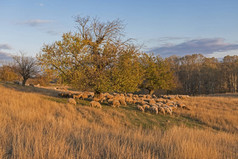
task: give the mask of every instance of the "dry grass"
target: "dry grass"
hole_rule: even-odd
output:
[[[235,96],[231,97],[195,97],[189,98],[185,101],[183,102],[185,103],[193,109],[190,111],[180,111],[179,114],[192,120],[196,120],[214,129],[215,129],[227,132],[234,133],[238,134],[238,96],[233,95]]]
[[[99,158],[134,158],[138,159],[143,158],[205,158],[213,159],[222,158],[238,158],[238,142],[236,124],[237,126],[237,105],[229,106],[229,103],[236,104],[238,99],[205,98],[201,97],[188,99],[186,102],[190,102],[193,109],[192,111],[183,111],[177,113],[183,116],[188,116],[192,120],[198,120],[209,125],[202,129],[195,128],[189,128],[180,123],[180,126],[173,126],[165,130],[161,130],[159,126],[152,129],[133,126],[126,113],[120,109],[111,109],[105,106],[101,109],[79,106],[74,106],[47,100],[45,96],[37,94],[20,92],[0,86],[0,101],[0,158]],[[226,105],[224,114],[219,115],[230,125],[223,124],[218,114],[224,109],[216,104]],[[127,110],[130,116],[135,116],[142,113],[134,110]],[[202,104],[197,105],[200,100],[207,100],[207,104],[211,103],[210,105]],[[144,115],[151,119],[155,118],[155,115]],[[213,125],[220,129],[212,129]]]

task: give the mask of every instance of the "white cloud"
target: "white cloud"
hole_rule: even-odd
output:
[[[214,52],[210,54],[207,55],[207,57],[211,57],[222,58],[228,55],[232,56],[237,55],[238,55],[238,49],[236,50],[234,50],[222,52]]]
[[[0,50],[8,50],[13,49],[7,44],[0,44]]]
[[[0,51],[0,62],[7,61],[8,61],[12,60],[12,56],[8,53],[2,52],[4,51]]]
[[[160,54],[161,56],[166,57],[173,55],[175,55],[182,56],[190,54],[196,54],[198,53],[203,54],[208,56],[213,55],[218,55],[218,53],[231,51],[233,50],[237,50],[238,48],[238,44],[226,43],[224,39],[222,38],[207,38],[203,39],[195,39],[183,42],[183,43],[165,46],[155,47],[150,49],[148,52],[152,52],[156,54]]]
[[[42,7],[45,5],[42,3],[40,3],[39,6]]]
[[[38,26],[43,24],[47,24],[55,22],[51,20],[36,19],[32,19],[34,20],[30,20],[19,23],[22,24],[28,25],[33,27]]]

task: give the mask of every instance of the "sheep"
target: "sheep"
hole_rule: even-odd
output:
[[[164,108],[159,106],[158,109],[159,112],[163,113],[163,115],[165,115],[165,111]]]
[[[153,94],[152,97],[156,99],[157,98],[155,94]]]
[[[119,101],[121,105],[127,106],[125,99],[126,98],[120,98]]]
[[[69,98],[68,101],[69,105],[70,104],[76,105],[77,104],[74,98]]]
[[[150,108],[150,106],[146,104],[142,105],[142,106],[145,110],[149,110]]]
[[[83,93],[81,97],[83,100],[87,98],[88,98],[88,94],[86,92],[84,93]]]
[[[74,94],[73,97],[75,99],[79,99],[81,96],[81,94]]]
[[[109,92],[106,96],[108,99],[112,99],[114,96],[109,94]]]
[[[134,103],[134,99],[133,101],[132,97],[126,97],[126,102],[132,104]]]
[[[170,107],[166,106],[164,108],[165,112],[171,115],[172,115],[172,109]]]
[[[101,104],[99,102],[95,101],[91,101],[90,104],[91,107],[102,108]]]
[[[154,101],[159,102],[163,102],[165,100],[162,98],[158,98]]]
[[[113,100],[115,99],[108,99],[107,103],[108,101],[108,104],[113,104]]]
[[[158,114],[158,107],[154,106],[150,107],[151,114],[152,113]]]
[[[100,98],[98,98],[94,97],[93,100],[93,101],[97,101],[96,102],[100,101]]]
[[[113,99],[119,100],[121,97],[118,93],[117,95],[115,95]]]
[[[140,97],[137,95],[133,95],[134,98],[138,99]]]
[[[143,112],[146,110],[142,107],[144,106],[137,105],[137,109]]]
[[[128,97],[132,98],[133,94],[132,93],[128,93]]]
[[[154,99],[150,99],[152,100],[149,100],[149,104],[152,105],[156,104],[155,100]]]
[[[147,100],[148,99],[151,99],[152,98],[151,95],[146,95]]]
[[[120,106],[120,102],[118,100],[114,99],[113,102],[112,108],[113,107],[119,107]]]
[[[102,103],[108,99],[104,96],[105,97],[101,97],[100,100],[101,104]]]
[[[177,105],[169,105],[169,107],[173,110],[177,109]]]

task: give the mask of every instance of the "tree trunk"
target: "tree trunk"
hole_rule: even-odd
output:
[[[22,82],[22,86],[25,86],[27,79],[24,78]]]
[[[154,92],[154,90],[149,90],[149,94],[152,96]]]
[[[96,90],[94,92],[94,97],[99,98],[101,97],[101,92]]]

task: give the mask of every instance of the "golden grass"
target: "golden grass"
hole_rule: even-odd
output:
[[[180,116],[187,116],[193,120],[198,120],[207,124],[209,126],[203,129],[191,128],[184,126],[174,126],[166,130],[162,130],[158,127],[151,129],[144,129],[141,127],[135,127],[127,126],[131,124],[126,115],[121,109],[109,109],[105,105],[103,109],[92,108],[78,105],[74,106],[47,100],[43,95],[20,92],[0,86],[0,158],[92,158],[134,158],[138,159],[143,158],[207,158],[211,159],[224,158],[238,158],[238,141],[237,132],[235,128],[237,121],[230,121],[238,118],[234,116],[237,112],[237,106],[228,106],[230,102],[236,105],[237,99],[221,99],[198,97],[189,99],[184,102],[190,102],[193,109],[192,111],[179,111]],[[221,117],[226,119],[229,127],[222,123],[220,126],[221,120],[218,115],[223,109],[216,104],[220,102],[221,105],[226,105],[225,112]],[[208,100],[207,103],[217,103],[209,105],[204,104],[196,105],[201,100]],[[213,125],[220,129],[212,129]],[[134,114],[136,111],[127,110]],[[151,119],[156,115],[150,115]],[[228,115],[231,117],[224,117]]]
[[[206,125],[215,129],[224,131],[238,134],[238,96],[232,97],[208,97],[204,96],[206,97],[195,97],[189,98],[183,102],[191,108],[191,111],[180,111],[179,114],[186,117],[203,123]]]

